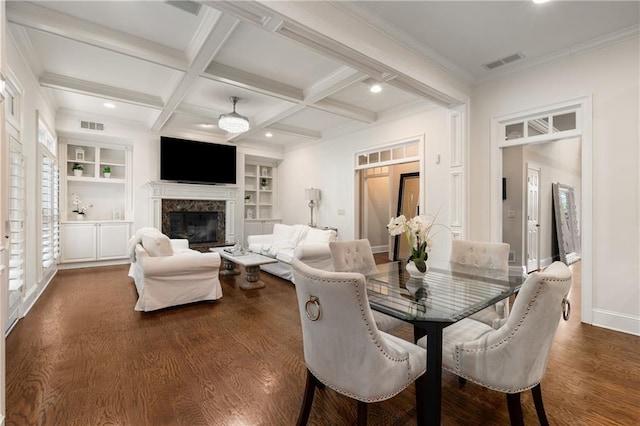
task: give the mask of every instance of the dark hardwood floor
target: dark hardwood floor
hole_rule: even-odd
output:
[[[18,323],[7,339],[7,425],[294,425],[304,390],[305,373],[299,316],[293,284],[263,273],[267,285],[264,289],[245,291],[238,288],[243,276],[222,277],[223,298],[213,303],[199,303],[148,314],[133,311],[137,295],[132,281],[126,276],[128,266],[60,271],[30,313]],[[551,425],[636,425],[640,420],[640,337],[580,324],[580,265],[574,265],[574,286],[571,294],[572,316],[569,322],[561,322],[541,389]],[[469,383],[462,388],[454,375],[443,372],[443,425],[507,425],[508,418],[505,395]],[[357,403],[326,388],[316,392],[309,423],[313,425],[355,425]],[[413,385],[391,400],[369,405],[369,425],[415,425],[415,397]],[[526,425],[538,424],[530,392],[522,397]],[[411,327],[403,327],[397,334],[410,340]]]

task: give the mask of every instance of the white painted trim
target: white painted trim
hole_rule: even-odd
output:
[[[23,304],[21,312],[22,312],[22,317],[26,316],[30,310],[35,304],[39,298],[44,292],[53,279],[56,275],[59,269],[55,269],[52,273],[50,273],[49,277],[39,289],[37,285],[30,287],[34,290],[29,293],[23,298]],[[33,294],[34,296],[30,302],[25,308],[24,301],[28,301],[28,300]],[[35,290],[40,290],[36,292]]]
[[[502,150],[504,138],[500,131],[501,123],[515,119],[520,116],[524,118],[534,115],[538,115],[546,111],[554,111],[568,109],[573,106],[577,108],[578,112],[576,125],[580,134],[582,145],[582,174],[581,178],[582,196],[581,212],[582,261],[581,322],[592,324],[593,320],[593,246],[592,241],[594,229],[592,210],[593,153],[592,130],[593,123],[592,114],[592,94],[524,111],[491,118],[491,157],[490,174],[491,178],[490,197],[491,209],[490,218],[490,225],[492,241],[502,241],[502,200],[501,196]]]
[[[379,246],[372,246],[372,252],[375,253],[381,253],[388,252],[389,250],[389,245],[383,245]]]
[[[126,258],[104,261],[81,262],[65,263],[58,263],[58,270],[65,270],[82,268],[86,268],[117,265],[128,264],[132,262],[128,257]]]
[[[619,313],[601,309],[593,309],[592,325],[601,327],[612,330],[640,336],[640,317],[622,314]]]
[[[521,265],[519,266],[509,266],[509,273],[508,271],[509,276],[527,276],[526,267],[527,266]]]

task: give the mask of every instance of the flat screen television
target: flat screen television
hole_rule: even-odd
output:
[[[236,146],[215,144],[161,136],[160,145],[160,180],[205,184],[236,184]]]

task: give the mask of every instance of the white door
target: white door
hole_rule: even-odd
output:
[[[540,269],[539,253],[540,247],[539,202],[540,169],[536,168],[528,167],[527,180],[527,268],[527,272],[531,272]]]
[[[130,225],[127,223],[120,223],[108,224],[105,223],[97,225],[98,239],[98,247],[97,260],[127,258],[127,245],[129,238],[129,231]]]

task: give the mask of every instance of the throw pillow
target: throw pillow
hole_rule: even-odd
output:
[[[171,256],[173,255],[173,251],[170,240],[166,235],[159,233],[155,234],[147,234],[143,235],[142,240],[142,244],[144,248],[149,254],[152,257],[158,257]]]

